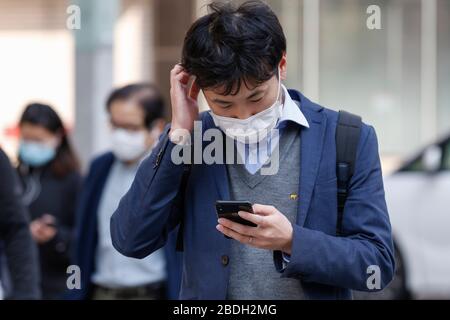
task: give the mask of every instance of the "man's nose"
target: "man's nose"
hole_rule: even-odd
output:
[[[235,118],[243,120],[248,118],[256,114],[257,112],[249,108],[244,106],[245,107],[240,107],[237,111]]]

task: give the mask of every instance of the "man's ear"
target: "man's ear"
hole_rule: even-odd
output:
[[[287,57],[286,52],[284,52],[281,59],[279,66],[280,70],[280,74],[281,80],[286,80],[287,76]]]

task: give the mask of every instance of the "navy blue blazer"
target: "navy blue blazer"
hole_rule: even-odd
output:
[[[66,296],[69,299],[89,299],[93,286],[91,278],[95,270],[95,257],[97,246],[98,236],[97,232],[98,214],[98,209],[103,190],[108,176],[115,160],[114,154],[110,152],[100,156],[92,161],[88,174],[84,182],[77,209],[76,234],[74,257],[74,263],[80,267],[81,271],[81,289],[74,289],[69,291]],[[176,236],[174,229],[174,235],[170,237],[169,241],[165,247],[165,254],[167,263],[168,285],[168,299],[177,299],[179,291],[181,278],[181,254],[175,252]]]
[[[368,291],[367,281],[374,265],[379,267],[382,289],[392,280],[395,267],[391,229],[385,198],[376,134],[371,126],[363,124],[358,149],[354,175],[351,180],[343,220],[344,237],[335,237],[337,213],[336,157],[335,132],[338,114],[312,102],[297,91],[289,90],[291,97],[300,102],[300,107],[311,127],[301,129],[301,154],[299,192],[299,206],[297,220],[293,228],[293,243],[290,261],[280,276],[298,279],[302,283],[306,296],[311,299],[351,299],[351,289]],[[184,216],[184,241],[183,270],[180,299],[225,299],[229,275],[229,267],[221,263],[222,257],[230,253],[230,241],[216,230],[217,220],[215,209],[215,200],[229,200],[230,196],[226,164],[193,165],[183,200],[179,191],[184,167],[171,162],[171,151],[174,145],[169,139],[163,139],[168,132],[168,127],[153,154],[143,162],[129,191],[121,200],[118,208],[111,218],[111,230],[113,245],[126,256],[143,258],[166,243],[169,232],[180,222],[180,217]],[[215,126],[209,113],[202,113],[200,117],[204,131]],[[274,267],[280,264],[280,254],[274,253]]]

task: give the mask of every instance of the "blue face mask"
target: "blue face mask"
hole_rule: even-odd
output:
[[[48,163],[55,158],[56,154],[56,149],[43,143],[22,141],[19,148],[19,155],[21,160],[26,164],[33,167],[39,167],[44,165]]]

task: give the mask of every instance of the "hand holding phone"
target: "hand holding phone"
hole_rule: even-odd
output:
[[[216,203],[216,211],[219,218],[225,218],[236,223],[252,227],[257,227],[257,225],[239,216],[238,213],[240,211],[245,211],[253,214],[252,205],[249,201],[227,201],[217,200]],[[225,237],[229,239],[226,235]]]

